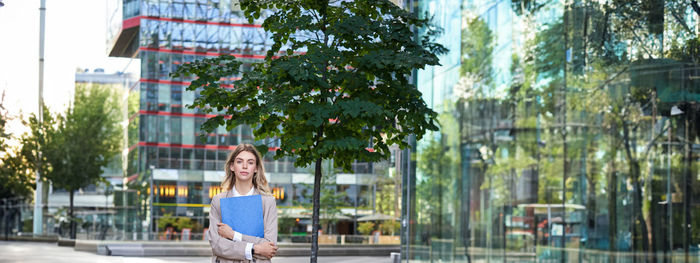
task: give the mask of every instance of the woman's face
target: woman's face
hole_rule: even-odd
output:
[[[254,174],[257,170],[256,161],[256,157],[254,154],[247,151],[241,151],[235,158],[230,168],[234,172],[237,181],[248,181],[252,180]]]

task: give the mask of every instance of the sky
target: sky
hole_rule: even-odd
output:
[[[113,73],[117,71],[131,72],[138,76],[140,68],[139,59],[117,58],[108,58],[107,35],[108,15],[112,14],[114,10],[108,10],[108,0],[46,0],[45,46],[44,51],[44,103],[54,112],[62,112],[71,100],[75,84],[75,73],[78,68],[87,69],[104,68],[106,73]],[[4,105],[11,116],[18,116],[21,112],[25,117],[38,111],[39,67],[39,13],[40,0],[0,0],[6,5],[0,8],[0,94],[5,91]],[[16,119],[9,124],[8,131],[17,134],[26,131],[19,120]]]

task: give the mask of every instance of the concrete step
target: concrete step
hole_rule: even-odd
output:
[[[68,239],[58,238],[58,240],[57,242],[59,247],[75,247],[75,239]]]
[[[7,241],[17,241],[36,242],[46,242],[51,243],[56,242],[58,241],[58,237],[54,235],[50,236],[3,236],[2,238]]]
[[[87,251],[103,255],[140,257],[157,256],[212,256],[211,248],[208,242],[200,241],[178,242],[165,242],[161,241],[141,242],[97,241],[82,240],[76,240],[74,249],[78,251]],[[331,245],[323,244],[319,244],[319,256],[389,256],[392,252],[396,253],[400,251],[400,245],[379,245],[349,244],[343,245],[335,244]],[[286,257],[299,256],[310,256],[311,245],[307,243],[279,243],[278,256]]]

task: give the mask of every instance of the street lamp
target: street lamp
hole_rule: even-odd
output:
[[[38,121],[40,129],[42,124],[43,116],[43,87],[44,65],[44,49],[45,15],[46,10],[45,5],[46,0],[40,0],[40,9],[39,54],[39,66],[38,109]],[[36,185],[33,216],[33,235],[43,235],[43,207],[44,202],[43,193],[44,189],[42,181],[41,168],[40,163],[37,163],[36,180]],[[39,157],[37,162],[41,162],[41,149],[38,149],[38,155]]]

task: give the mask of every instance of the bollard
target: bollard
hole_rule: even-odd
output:
[[[401,262],[401,258],[400,253],[396,252],[392,252],[391,251],[390,256],[392,263],[399,263]]]

